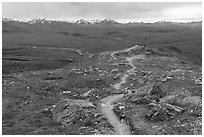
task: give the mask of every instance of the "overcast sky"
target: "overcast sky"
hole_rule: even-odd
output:
[[[197,20],[201,20],[202,16],[202,3],[196,2],[198,3],[191,3],[187,2],[181,3],[176,2],[172,3],[166,3],[168,2],[160,3],[151,3],[147,2],[143,3],[139,2],[129,3],[120,2],[114,3],[115,2],[109,3],[100,3],[98,2],[94,3],[88,2],[84,3],[80,2],[73,3],[69,2],[64,3],[60,2],[57,3],[51,2],[50,3],[44,2],[39,3],[35,2],[24,3],[22,2],[18,3],[12,2],[7,3],[3,2],[2,6],[4,11],[2,13],[3,17],[7,17],[15,19],[21,19],[25,20],[30,19],[37,18],[56,19],[75,20],[83,18],[84,19],[99,19],[110,18],[119,21],[127,22],[130,21],[136,21],[140,22],[141,21],[145,22],[164,21],[162,20],[171,21],[181,21],[183,22]]]

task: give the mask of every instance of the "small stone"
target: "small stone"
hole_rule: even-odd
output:
[[[63,91],[63,94],[67,94],[72,92],[71,91]]]
[[[125,108],[125,106],[119,106],[119,108],[120,110]]]

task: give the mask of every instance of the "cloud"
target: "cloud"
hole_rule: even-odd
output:
[[[110,18],[118,20],[145,20],[149,19],[154,20],[174,18],[197,18],[201,17],[202,8],[202,4],[197,2],[198,3],[193,3],[185,2],[183,3],[179,2],[171,3],[153,2],[155,3],[149,2],[144,3],[140,2],[94,2],[96,3],[90,2],[47,2],[49,3],[43,2],[39,3],[35,2],[23,3],[24,2],[14,3],[11,2],[7,3],[3,2],[2,6],[3,8],[3,16],[20,19],[35,18],[43,18],[60,19],[64,18],[65,19],[76,19],[85,18],[89,19],[102,18]],[[184,13],[189,10],[194,12],[194,14],[188,12],[189,14]],[[182,8],[186,10],[182,12]],[[170,13],[174,12],[174,14]]]

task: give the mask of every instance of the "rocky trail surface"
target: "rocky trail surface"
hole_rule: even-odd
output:
[[[105,117],[107,117],[109,123],[113,126],[116,133],[116,134],[121,135],[130,135],[131,133],[129,127],[126,123],[120,121],[119,119],[113,111],[114,110],[112,110],[114,106],[113,105],[114,102],[122,98],[123,96],[123,94],[117,94],[119,95],[115,95],[109,96],[107,97],[102,99],[101,102],[102,102],[101,105],[101,110]]]

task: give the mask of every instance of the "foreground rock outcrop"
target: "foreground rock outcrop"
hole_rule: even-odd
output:
[[[94,108],[94,105],[90,102],[86,100],[76,100],[68,99],[64,99],[62,100],[58,103],[56,105],[53,111],[53,117],[56,121],[66,125],[66,124],[70,124],[70,122],[74,122],[75,119],[78,114],[81,113],[83,114],[83,108],[87,108],[91,107]],[[81,118],[80,120],[82,120]]]

